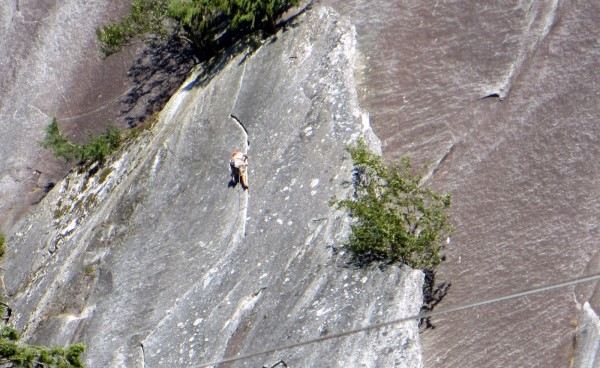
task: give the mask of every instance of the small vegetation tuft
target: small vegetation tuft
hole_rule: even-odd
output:
[[[152,34],[156,36],[162,36],[167,33],[164,22],[167,16],[168,6],[166,0],[133,0],[130,8],[130,12],[120,22],[113,22],[103,27],[96,30],[97,36],[101,46],[101,51],[106,57],[116,52],[133,38],[138,35],[145,34]]]
[[[47,149],[51,149],[56,157],[65,159],[67,162],[74,161],[81,163],[88,161],[103,163],[120,145],[121,138],[121,134],[118,128],[111,124],[109,125],[104,133],[96,136],[90,134],[87,138],[89,143],[82,146],[69,141],[60,131],[57,118],[55,116],[52,121],[46,128],[46,135],[43,141],[39,142],[40,146]]]
[[[57,347],[49,348],[35,345],[21,344],[8,338],[1,337],[0,340],[0,359],[13,363],[17,367],[38,367],[75,368],[84,367],[80,357],[85,350],[86,346],[82,343],[73,344],[65,348]]]
[[[5,254],[6,249],[5,246],[5,238],[4,234],[0,233],[0,260],[2,260]]]
[[[63,348],[57,346],[50,348],[41,346],[19,343],[20,336],[19,332],[15,329],[7,325],[6,322],[10,315],[10,309],[7,304],[0,300],[0,341],[0,365],[5,366],[4,363],[8,363],[12,367],[41,367],[64,368],[82,368],[83,364],[80,357],[85,350],[86,346],[82,343],[73,344]]]
[[[442,259],[440,252],[443,242],[452,231],[446,211],[450,205],[451,199],[449,194],[441,195],[427,188],[421,186],[422,174],[414,174],[409,158],[403,158],[398,166],[386,167],[379,156],[369,151],[364,140],[360,140],[357,146],[346,146],[355,165],[354,185],[354,193],[345,199],[331,201],[338,208],[348,210],[350,215],[355,221],[351,226],[351,232],[345,245],[352,253],[357,263],[363,264],[375,261],[401,262],[414,268],[431,269],[438,265]]]

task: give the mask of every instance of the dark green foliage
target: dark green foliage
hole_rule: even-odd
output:
[[[117,150],[120,144],[121,134],[119,130],[113,125],[109,125],[104,133],[97,136],[88,135],[89,144],[82,146],[82,150],[80,160],[81,161],[88,159],[94,161],[104,162],[106,158],[115,151]]]
[[[74,161],[81,163],[88,161],[96,161],[103,163],[108,156],[119,148],[121,137],[121,133],[115,126],[109,125],[104,133],[97,136],[88,135],[89,143],[82,146],[71,142],[63,136],[59,129],[57,119],[55,116],[52,121],[46,128],[46,135],[43,141],[39,142],[40,146],[44,148],[53,150],[55,157],[64,158],[67,162]]]
[[[41,147],[48,149],[52,149],[55,157],[64,158],[68,162],[73,160],[77,160],[80,156],[81,147],[68,141],[61,133],[59,129],[57,118],[53,117],[52,121],[46,128],[46,135],[44,140],[39,143]]]
[[[5,238],[3,234],[1,232],[0,235],[0,259],[1,261],[4,255],[6,250],[5,249]]]
[[[209,49],[217,34],[225,30],[243,30],[246,34],[260,27],[265,28],[271,33],[276,32],[276,21],[285,11],[299,4],[301,0],[134,0],[129,14],[119,22],[113,22],[97,30],[98,38],[101,44],[101,51],[107,56],[117,51],[131,39],[137,36],[148,34],[156,36],[166,35],[170,31],[178,35],[182,31],[182,37],[192,42],[201,49]]]
[[[14,341],[19,340],[20,336],[18,331],[6,325],[0,324],[0,338],[3,339]],[[2,315],[4,314],[3,312]]]
[[[3,358],[13,363],[18,367],[26,367],[39,366],[36,364],[41,364],[45,367],[68,368],[72,367],[77,368],[83,367],[80,356],[85,349],[85,345],[81,343],[72,345],[64,349],[57,347],[50,349],[40,346],[22,344],[0,340],[0,358]]]
[[[178,30],[182,30],[184,35],[197,46],[201,48],[205,48],[210,47],[211,42],[214,40],[217,29],[217,21],[218,17],[221,13],[218,0],[168,0],[168,16],[178,24]]]
[[[36,366],[63,368],[78,368],[83,367],[81,356],[85,350],[86,346],[82,343],[73,344],[65,348],[57,347],[47,348],[47,347],[18,343],[19,333],[11,327],[7,326],[4,322],[0,322],[0,361],[7,361],[12,363],[17,367],[38,367]]]
[[[86,349],[86,345],[82,343],[79,343],[68,346],[66,349],[65,359],[74,367],[83,367],[83,363],[81,361],[80,357]]]
[[[119,22],[113,22],[95,31],[101,44],[101,50],[104,55],[108,56],[116,52],[133,38],[142,34],[151,34],[157,36],[165,35],[167,32],[164,21],[167,15],[167,0],[133,0],[129,14]]]
[[[254,29],[261,25],[265,25],[269,31],[276,32],[276,20],[288,9],[299,4],[300,0],[221,0],[221,9],[231,18],[231,28],[237,28],[247,26],[251,29]]]
[[[384,165],[381,158],[368,150],[364,141],[360,140],[356,147],[347,147],[355,166],[355,193],[346,199],[332,202],[339,208],[347,209],[355,221],[351,227],[351,232],[346,245],[359,262],[382,260],[405,263],[414,268],[430,269],[441,263],[440,249],[442,243],[452,230],[446,210],[450,205],[450,194],[440,195],[429,189],[419,186],[423,176],[414,174],[408,158],[403,158],[399,165],[389,168]]]

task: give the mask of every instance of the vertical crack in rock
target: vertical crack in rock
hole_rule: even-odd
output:
[[[239,216],[242,216],[243,221],[242,226],[244,236],[246,236],[246,228],[248,207],[249,201],[248,194],[248,190],[244,191],[245,202],[243,206],[240,203],[240,212]],[[237,124],[241,129],[243,133],[245,142],[243,148],[245,152],[248,152],[250,144],[248,132],[246,128],[243,124],[239,119],[239,118],[232,114],[230,116]],[[250,171],[246,170],[246,180],[249,180],[249,172]],[[241,87],[241,80],[240,82],[240,89]],[[239,88],[237,93],[239,95]],[[244,71],[245,73],[245,66]],[[237,101],[237,94],[236,99]]]
[[[145,353],[144,346],[143,342],[140,342],[140,346],[141,364],[141,368],[145,368]]]
[[[537,48],[546,38],[549,34],[556,21],[556,16],[559,4],[559,0],[553,0],[547,12],[541,15],[543,24],[540,25],[539,30],[534,29],[536,21],[540,18],[536,17],[538,9],[528,9],[528,13],[531,14],[529,21],[523,33],[523,38],[520,45],[517,56],[514,62],[510,64],[509,69],[503,81],[497,85],[493,86],[488,90],[486,90],[481,98],[497,97],[502,101],[508,96],[513,82],[519,75],[527,58],[533,54]]]
[[[245,61],[252,65],[236,63],[218,70],[222,73],[208,88],[182,88],[168,103],[152,130],[122,151],[106,182],[112,183],[110,195],[100,197],[98,204],[58,250],[60,262],[49,263],[39,275],[44,282],[32,287],[31,296],[14,301],[22,317],[12,318],[20,325],[26,324],[40,342],[81,336],[94,347],[85,354],[92,366],[193,366],[199,358],[214,359],[314,334],[317,330],[323,335],[372,320],[384,314],[392,318],[419,310],[422,274],[396,268],[355,273],[335,265],[336,255],[329,251],[343,239],[338,229],[347,229],[347,218],[326,204],[332,195],[342,196],[350,189],[343,184],[352,174],[343,144],[370,132],[367,115],[359,110],[353,74],[354,29],[331,11],[319,8],[300,23]],[[419,366],[419,348],[416,323],[397,331],[415,342],[407,348],[383,336],[357,336],[347,342],[319,346],[319,350],[300,349],[286,353],[285,361],[297,361],[299,366],[346,366],[364,362],[387,366],[406,360],[406,366]],[[101,259],[102,278],[90,301],[99,301],[97,309],[74,335],[59,327],[63,319],[54,319],[57,308],[48,304],[68,294],[59,292],[90,260]],[[233,143],[248,151],[250,130],[261,166],[250,166],[257,191],[254,207],[249,207],[249,192],[226,187],[227,174],[220,164]],[[62,230],[49,228],[60,192],[55,191],[43,202],[48,208],[38,217],[27,219],[37,227],[23,232],[27,243],[16,255],[26,262],[41,237],[55,238]],[[307,50],[303,63],[292,69],[280,62],[290,51]],[[115,226],[111,241],[97,236],[98,226]],[[279,154],[283,148],[297,152],[284,167]],[[61,215],[60,224],[67,229],[76,212]],[[98,185],[90,183],[83,191],[91,195]],[[264,358],[257,358],[247,366],[260,366]],[[274,179],[259,172],[278,173],[282,174]],[[353,348],[358,345],[370,347],[369,351]],[[278,124],[279,116],[285,117],[286,125]],[[397,280],[407,280],[399,289]],[[189,186],[188,196],[180,195]]]
[[[453,140],[440,157],[435,164],[431,166],[428,173],[423,177],[421,181],[421,185],[423,185],[428,182],[439,169],[448,158],[453,152],[455,147],[456,142]]]
[[[247,65],[249,63],[245,62],[244,61],[242,72],[239,81],[236,93],[235,94],[235,98],[233,99],[232,110],[234,109],[237,104],[238,98],[243,85],[243,81],[245,77]]]
[[[238,124],[242,129],[244,133],[246,142],[245,148],[247,149],[245,150],[249,149],[250,143],[247,129],[246,128],[239,119],[238,117],[232,114],[230,114],[230,116],[234,121],[238,123]]]

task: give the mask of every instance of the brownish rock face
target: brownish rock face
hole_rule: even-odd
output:
[[[438,271],[437,280],[453,283],[440,308],[499,295],[596,271],[599,202],[600,81],[599,2],[591,0],[574,2],[514,1],[491,2],[323,0],[351,18],[356,25],[364,64],[362,105],[370,114],[373,128],[384,143],[384,156],[391,162],[406,154],[421,162],[429,162],[432,173],[430,184],[453,195],[453,213],[457,230],[446,251],[447,260]],[[426,367],[568,367],[575,330],[570,321],[577,319],[577,304],[594,297],[592,284],[574,293],[572,288],[436,318],[436,329],[422,334]]]
[[[153,47],[144,47],[146,43],[139,41],[102,61],[95,30],[108,23],[110,19],[117,19],[128,10],[131,2],[127,0],[93,1],[86,2],[46,0],[42,1],[16,0],[3,2],[0,6],[0,49],[3,53],[0,69],[0,126],[3,132],[3,141],[0,147],[0,228],[7,230],[63,176],[70,166],[51,157],[51,152],[43,150],[35,143],[43,138],[45,127],[55,115],[63,132],[74,141],[84,142],[88,133],[100,133],[110,121],[121,127],[137,125],[149,115],[160,110],[174,91],[180,86],[194,62],[193,56],[174,42]]]

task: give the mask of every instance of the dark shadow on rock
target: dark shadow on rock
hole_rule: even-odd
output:
[[[246,53],[239,64],[241,65],[249,57],[262,45],[262,41],[265,37],[265,33],[260,30],[244,37],[242,33],[235,31],[227,31],[216,41],[212,49],[217,56],[214,56],[203,60],[201,59],[203,71],[196,79],[185,86],[183,90],[190,90],[199,87],[205,87],[227,64],[230,59],[244,52]]]
[[[52,188],[54,188],[55,184],[54,182],[50,181],[42,188],[45,194],[49,193]]]
[[[337,258],[336,265],[341,268],[360,270],[358,269],[378,269],[383,272],[393,265],[398,263],[385,258],[379,255],[368,253],[357,255],[353,254],[353,252],[348,250],[344,247],[334,245],[330,245],[326,247],[331,248],[333,256]]]
[[[286,32],[289,28],[290,29],[296,28],[299,24],[296,20],[307,11],[312,9],[314,2],[315,1],[311,0],[304,6],[298,11],[289,17],[283,20],[277,24],[278,30],[279,28],[282,32]]]
[[[341,268],[352,269],[379,269],[379,271],[384,272],[394,265],[398,265],[401,267],[408,267],[403,264],[387,259],[379,255],[368,253],[358,256],[349,251],[344,251],[343,247],[332,245],[326,247],[332,249],[332,255],[337,258],[336,265]],[[436,283],[436,273],[435,269],[424,269],[423,298],[423,303],[421,309],[421,313],[430,312],[441,302],[448,292],[451,286],[451,282]],[[427,317],[419,320],[419,327],[424,330],[427,329],[435,329],[435,325],[431,322],[431,317]],[[446,257],[442,257],[443,262]]]
[[[448,292],[451,286],[451,282],[443,282],[439,284],[436,284],[435,276],[436,276],[435,270],[431,269],[426,269],[424,272],[425,276],[423,288],[423,304],[421,308],[421,313],[430,312],[439,304]],[[419,327],[423,329],[435,329],[436,326],[431,322],[431,317],[427,317],[419,320]]]
[[[226,65],[228,60],[242,53],[245,53],[239,65],[243,63],[258,50],[265,40],[271,37],[269,43],[277,42],[277,35],[271,33],[266,29],[262,28],[248,34],[247,30],[242,29],[238,30],[225,30],[223,26],[223,32],[215,41],[211,48],[211,55],[219,55],[209,58],[204,55],[204,59],[200,58],[200,62],[205,62],[204,71],[195,80],[184,87],[187,90],[198,87],[205,87],[222,69]],[[312,8],[312,1],[288,18],[277,24],[277,28],[282,32],[286,32],[288,28],[292,28],[298,26],[297,18],[308,10]]]
[[[181,85],[194,65],[201,61],[202,56],[189,42],[174,36],[168,39],[149,42],[127,73],[133,82],[133,87],[121,102],[125,105],[121,113],[129,127],[133,127],[144,121],[145,118],[161,110],[172,95]]]

